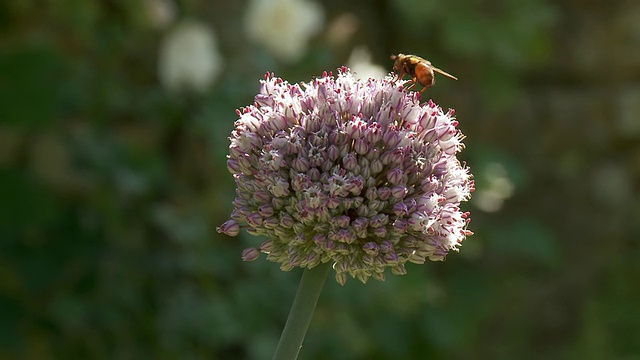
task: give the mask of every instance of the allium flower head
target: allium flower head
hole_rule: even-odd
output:
[[[336,77],[326,74],[310,82],[292,85],[272,74],[266,74],[254,104],[237,111],[239,117],[232,132],[228,167],[238,186],[232,217],[217,230],[231,236],[237,235],[241,226],[251,234],[268,238],[256,249],[246,249],[242,257],[248,261],[258,257],[258,250],[287,271],[296,267],[311,268],[326,262],[332,263],[338,283],[345,284],[348,275],[365,282],[371,277],[383,281],[387,267],[396,275],[406,274],[406,262],[421,264],[427,259],[434,261],[443,260],[450,250],[456,250],[470,232],[466,230],[469,219],[459,208],[460,202],[468,200],[473,189],[473,181],[467,168],[455,156],[464,146],[452,110],[446,113],[432,102],[420,105],[419,94],[403,89],[404,81],[395,81],[391,75],[379,80],[358,81],[348,69],[342,68]]]

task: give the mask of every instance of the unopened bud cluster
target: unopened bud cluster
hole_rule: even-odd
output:
[[[279,263],[285,272],[296,267],[311,268],[326,262],[332,263],[338,283],[345,284],[348,275],[365,282],[371,277],[383,281],[387,267],[395,275],[405,274],[406,262],[421,264],[427,259],[434,261],[443,260],[450,250],[456,250],[467,235],[468,214],[459,209],[460,202],[468,200],[473,190],[473,182],[468,168],[455,157],[464,145],[451,109],[446,113],[432,102],[420,104],[418,93],[405,91],[402,81],[396,81],[390,76],[381,80],[358,81],[345,67],[335,77],[327,74],[310,82],[292,85],[271,74],[266,74],[254,104],[239,110],[231,140],[227,165],[237,184],[237,194],[231,219],[219,227],[218,231],[231,236],[237,235],[242,227],[251,234],[267,237],[258,247],[246,249],[241,256],[247,261],[256,259],[261,252],[267,254],[267,259]]]

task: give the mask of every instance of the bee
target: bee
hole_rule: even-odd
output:
[[[395,61],[393,68],[394,71],[398,73],[398,80],[403,78],[407,74],[412,77],[413,83],[408,89],[412,88],[418,82],[424,87],[420,90],[420,94],[435,84],[434,71],[455,80],[459,80],[456,77],[442,70],[435,67],[428,61],[418,56],[412,55],[399,54],[397,55],[392,55],[390,59]]]

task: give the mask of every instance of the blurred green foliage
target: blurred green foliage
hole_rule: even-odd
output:
[[[463,155],[476,175],[478,192],[467,208],[472,212],[474,236],[445,262],[409,267],[407,275],[364,285],[351,281],[344,287],[328,281],[300,357],[309,359],[640,359],[639,267],[640,211],[640,37],[640,5],[617,0],[609,3],[535,0],[449,1],[322,1],[326,30],[312,39],[301,61],[284,64],[258,44],[247,42],[242,25],[246,2],[186,1],[40,1],[8,0],[0,3],[0,358],[27,359],[270,359],[287,315],[301,272],[281,273],[277,265],[263,261],[241,263],[242,248],[260,241],[245,234],[231,240],[214,232],[231,211],[235,184],[226,169],[227,138],[236,117],[235,109],[250,103],[266,70],[296,83],[344,64],[354,46],[365,45],[371,50],[374,62],[390,69],[389,54],[402,52],[422,55],[461,79],[457,82],[443,80],[426,93],[441,105],[455,108],[468,141]],[[207,92],[174,92],[161,86],[156,63],[163,40],[182,19],[196,19],[214,29],[225,68]],[[169,4],[169,15],[163,23],[151,4]]]

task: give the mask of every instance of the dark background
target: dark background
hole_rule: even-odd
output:
[[[286,274],[264,260],[244,264],[240,259],[242,249],[262,242],[245,234],[230,239],[214,232],[232,210],[235,183],[226,169],[227,137],[236,118],[235,109],[251,103],[265,70],[294,82],[304,81],[345,64],[355,46],[368,47],[373,62],[390,71],[389,54],[401,52],[419,54],[461,79],[457,82],[439,76],[437,85],[424,94],[446,109],[454,107],[468,146],[461,155],[474,172],[478,191],[464,209],[471,211],[473,236],[443,262],[408,267],[408,275],[364,285],[351,280],[343,288],[331,279],[327,282],[300,359],[640,359],[640,1],[517,0],[446,1],[389,0],[367,1],[320,1],[325,23],[298,60],[285,60],[245,35],[245,1],[162,1],[171,15],[161,19],[151,10],[157,1],[49,1],[3,0],[0,7],[0,358],[31,359],[269,359],[275,348],[301,273],[298,269]],[[224,68],[204,91],[165,88],[157,75],[161,44],[184,19],[196,20],[214,32]]]

